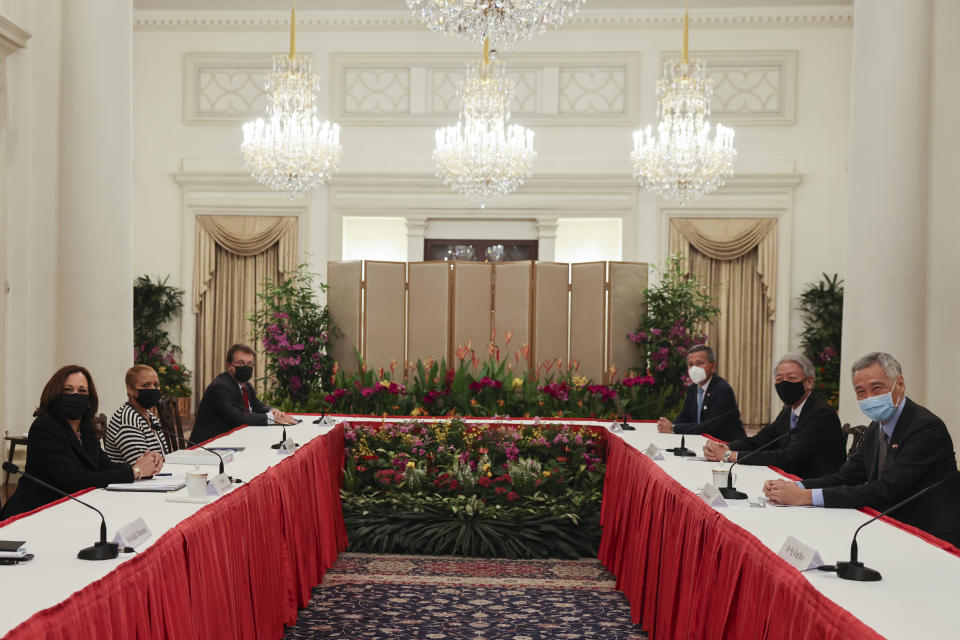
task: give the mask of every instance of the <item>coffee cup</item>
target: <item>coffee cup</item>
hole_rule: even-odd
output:
[[[208,474],[199,470],[199,466],[196,466],[194,470],[185,474],[185,479],[188,497],[193,498],[202,498],[206,497],[207,487],[207,478]]]
[[[722,467],[716,467],[712,469],[712,484],[717,488],[726,487],[728,482],[729,466]],[[734,474],[733,480],[735,485],[736,474]]]

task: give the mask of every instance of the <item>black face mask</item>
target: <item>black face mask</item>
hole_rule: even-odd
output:
[[[145,389],[138,389],[137,391],[136,400],[139,405],[144,408],[148,408],[155,407],[158,403],[162,394],[161,390],[152,388]]]
[[[90,398],[88,394],[70,393],[61,393],[56,405],[57,408],[63,416],[69,420],[73,420],[80,419],[88,409],[90,405]]]
[[[237,381],[241,383],[244,383],[251,379],[253,372],[253,366],[235,366],[235,371],[234,376]]]
[[[792,405],[799,401],[803,396],[806,391],[804,387],[803,381],[794,382],[788,381],[782,381],[775,384],[776,391],[781,400],[788,405]]]

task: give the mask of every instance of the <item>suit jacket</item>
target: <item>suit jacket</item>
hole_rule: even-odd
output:
[[[42,414],[35,419],[29,430],[25,471],[68,493],[74,492],[91,487],[104,487],[111,483],[134,482],[134,472],[130,465],[111,462],[101,448],[98,438],[91,429],[81,429],[81,439],[77,438],[69,424],[60,415]],[[32,510],[62,497],[27,478],[21,477],[17,489],[4,506],[0,515],[1,519]]]
[[[683,434],[707,434],[726,442],[746,437],[741,421],[738,407],[732,387],[721,376],[713,375],[704,395],[700,424],[697,423],[697,393],[698,385],[692,384],[688,387],[683,407],[680,413],[674,421],[674,433]]]
[[[807,489],[822,488],[825,507],[859,508],[867,506],[882,511],[940,480],[957,469],[952,440],[942,420],[908,398],[891,436],[882,475],[878,477],[879,423],[871,422],[865,434],[863,444],[836,473],[802,482]],[[919,528],[956,545],[960,543],[960,509],[953,491],[943,485],[891,513],[892,517]]]
[[[247,388],[252,412],[246,411],[240,386],[227,371],[217,376],[206,389],[200,403],[194,428],[191,434],[191,441],[201,443],[243,425],[266,425],[268,421],[266,413],[271,409],[260,401],[250,383],[244,383]]]
[[[774,466],[803,478],[819,477],[837,471],[845,460],[845,439],[837,413],[822,397],[812,392],[803,405],[795,429],[790,430],[791,407],[786,405],[774,421],[754,436],[740,439],[730,443],[730,450],[746,452],[752,451],[785,434],[790,433],[771,447],[753,454],[743,460],[744,465]],[[738,454],[738,458],[744,458],[743,454]]]

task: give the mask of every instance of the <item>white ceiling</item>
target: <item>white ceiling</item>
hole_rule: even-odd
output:
[[[134,7],[139,10],[163,10],[167,11],[208,10],[216,11],[239,10],[245,11],[254,10],[276,11],[290,9],[290,0],[134,0]],[[690,9],[767,8],[804,7],[850,5],[854,0],[689,0]],[[404,0],[298,0],[296,9],[305,11],[322,10],[382,10],[394,10],[407,9]],[[642,9],[646,10],[669,9],[678,9],[682,7],[682,0],[586,0],[585,9]]]

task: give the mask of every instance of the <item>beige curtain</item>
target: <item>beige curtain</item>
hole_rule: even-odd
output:
[[[776,279],[777,223],[774,219],[684,219],[671,219],[670,238],[670,252],[683,254],[688,260],[690,271],[700,276],[710,288],[720,310],[719,317],[705,329],[709,344],[717,350],[720,375],[727,379],[735,391],[745,426],[757,427],[769,423],[771,401],[772,334],[775,315]]]
[[[198,399],[211,380],[223,370],[226,351],[233,343],[244,342],[257,349],[259,345],[252,344],[252,331],[248,316],[258,308],[256,294],[264,280],[276,280],[285,272],[295,269],[298,263],[298,230],[296,217],[198,215],[193,309],[197,314],[197,358],[193,398]],[[263,359],[258,357],[255,376],[263,377]]]

